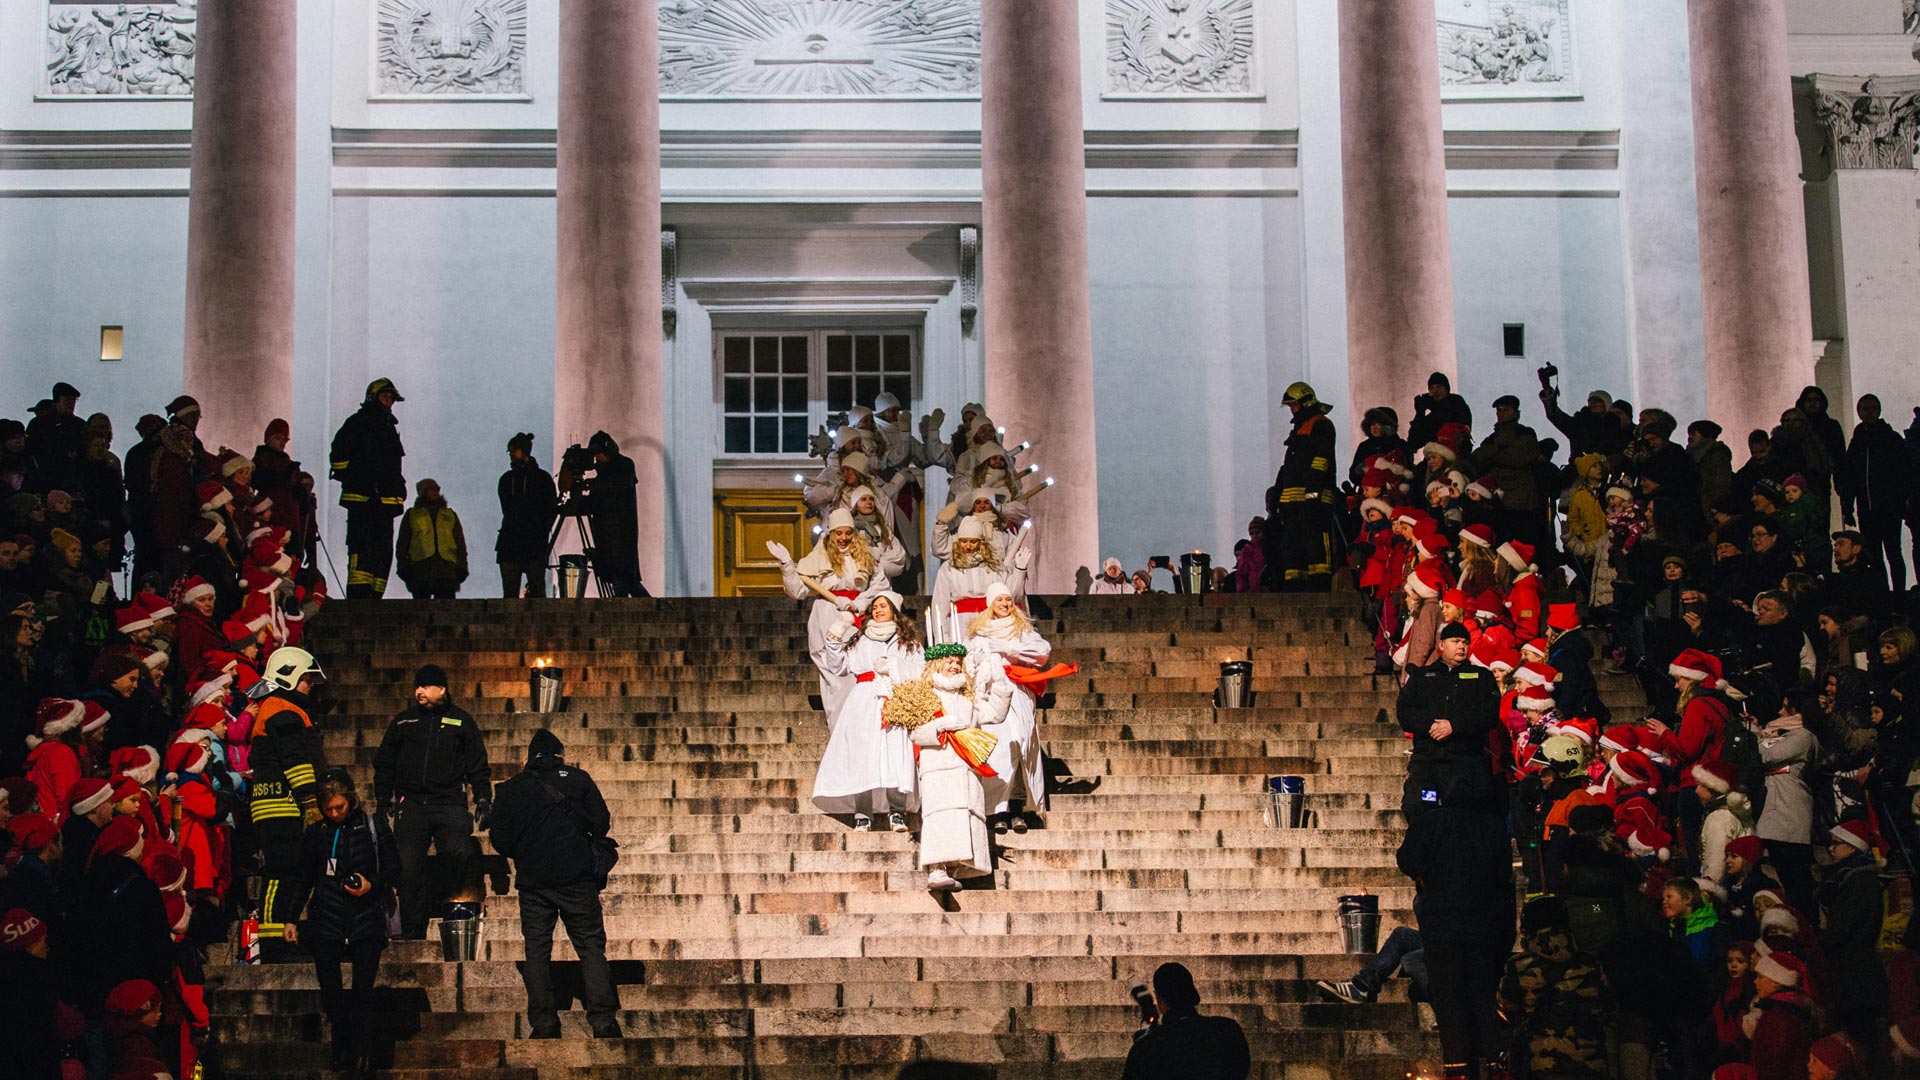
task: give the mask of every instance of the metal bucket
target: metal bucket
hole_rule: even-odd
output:
[[[439,925],[443,960],[449,962],[470,961],[478,959],[483,927],[483,920],[476,918],[457,920],[442,920]]]
[[[581,598],[585,596],[589,570],[587,558],[579,554],[561,555],[558,561],[556,576],[556,595],[562,598]]]
[[[1345,953],[1351,954],[1372,954],[1378,951],[1379,921],[1381,916],[1376,912],[1356,911],[1339,915]]]
[[[1299,776],[1277,776],[1268,778],[1267,790],[1268,804],[1266,819],[1271,827],[1285,829],[1303,828],[1306,822],[1307,804],[1303,778]]]
[[[1193,595],[1211,592],[1213,579],[1210,555],[1200,552],[1194,552],[1180,555],[1180,574],[1181,592]]]
[[[532,711],[538,713],[552,713],[558,711],[562,697],[563,681],[561,670],[554,667],[537,667],[530,670],[530,698]]]
[[[1216,708],[1244,708],[1249,706],[1252,700],[1251,681],[1253,667],[1250,661],[1230,661],[1221,663],[1215,701]]]

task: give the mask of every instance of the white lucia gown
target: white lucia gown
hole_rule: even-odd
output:
[[[920,650],[899,644],[898,624],[869,622],[855,630],[848,619],[831,626],[822,671],[853,680],[836,718],[830,722],[831,735],[819,767],[811,798],[817,809],[828,815],[910,813],[918,809],[918,786],[911,734],[904,729],[884,726],[881,713],[895,682],[918,678],[925,664]]]
[[[869,576],[847,559],[844,573],[834,571],[824,548],[827,540],[824,534],[812,552],[797,564],[787,563],[782,566],[783,586],[786,593],[795,600],[813,598],[807,623],[807,645],[810,658],[820,670],[820,688],[823,710],[831,728],[853,681],[851,675],[837,676],[828,674],[825,653],[827,646],[826,627],[840,619],[841,609],[823,599],[801,581],[802,574],[813,579],[830,591],[851,602],[855,610],[864,610],[875,596],[891,588],[887,575],[877,565]]]
[[[970,658],[980,665],[980,680],[1006,684],[1011,701],[1003,723],[984,728],[999,739],[989,762],[997,777],[983,779],[989,815],[1006,814],[1012,800],[1023,800],[1030,809],[1046,809],[1044,758],[1038,739],[1036,696],[1030,688],[1012,682],[1005,673],[1006,664],[1045,670],[1051,655],[1051,644],[1034,630],[1016,631],[1014,617],[993,620],[983,632],[973,635],[966,643]]]
[[[942,715],[912,730],[912,742],[920,748],[918,761],[921,823],[920,867],[945,866],[954,878],[991,874],[992,868],[982,780],[960,756],[940,743],[939,734],[998,722],[1005,715],[1011,687],[1002,680],[978,684],[970,697],[966,692],[966,676],[934,676],[930,679],[942,703]]]

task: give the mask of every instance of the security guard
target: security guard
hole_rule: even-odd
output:
[[[1331,407],[1318,401],[1311,385],[1297,381],[1288,387],[1282,399],[1293,415],[1293,430],[1287,439],[1282,467],[1269,496],[1269,522],[1263,542],[1268,546],[1266,562],[1269,588],[1275,591],[1330,591],[1333,559],[1333,529],[1336,492],[1334,467],[1335,427],[1327,417]]]
[[[346,539],[349,565],[347,598],[378,599],[384,594],[394,552],[393,521],[405,511],[406,485],[402,472],[403,449],[392,408],[396,402],[404,401],[391,380],[382,377],[369,384],[362,407],[342,424],[333,440],[330,456],[330,477],[341,484],[339,503],[347,512]]]
[[[1498,720],[1500,692],[1491,672],[1468,663],[1470,632],[1460,623],[1449,623],[1438,632],[1438,661],[1410,671],[1398,698],[1396,711],[1401,728],[1414,739],[1402,807],[1410,822],[1424,810],[1441,805],[1504,815],[1507,809],[1503,777],[1496,777],[1488,739]]]
[[[318,804],[320,782],[327,772],[322,732],[312,724],[311,689],[325,677],[314,657],[302,648],[282,646],[269,657],[263,677],[272,688],[256,709],[252,735],[250,815],[266,881],[259,932],[263,961],[288,960],[291,947],[284,942],[284,924],[297,914],[283,886],[287,877],[297,871],[304,829],[320,819]]]
[[[467,887],[479,856],[473,836],[476,817],[481,830],[490,827],[492,787],[484,737],[470,714],[448,700],[447,676],[441,667],[432,664],[421,667],[415,675],[414,704],[394,717],[374,760],[374,792],[380,812],[391,815],[400,863],[400,912],[403,937],[424,938],[428,919],[427,857],[430,844],[455,867],[454,880]],[[472,791],[473,817],[468,813],[467,788]]]

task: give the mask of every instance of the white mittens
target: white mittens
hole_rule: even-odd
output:
[[[766,545],[768,551],[783,567],[792,564],[793,560],[789,550],[785,546],[769,540]]]

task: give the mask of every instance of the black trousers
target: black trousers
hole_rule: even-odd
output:
[[[523,577],[525,582],[525,596],[531,598],[541,598],[545,596],[546,581],[544,560],[503,560],[498,563],[501,572],[503,596],[513,598],[522,596],[521,584]]]
[[[348,1051],[357,1058],[371,1055],[375,1012],[375,996],[379,961],[386,944],[385,939],[373,938],[350,942],[321,939],[307,940],[305,944],[313,957],[323,1008],[329,1024],[333,1046]],[[343,986],[342,963],[351,965],[351,990]]]
[[[1859,517],[1860,528],[1867,552],[1880,558],[1889,575],[1893,593],[1904,593],[1906,589],[1905,553],[1902,549],[1901,534],[1904,523],[1900,513],[1893,511],[1863,512]],[[1920,549],[1920,533],[1916,533],[1916,547]]]
[[[519,909],[525,952],[523,976],[528,996],[528,1021],[535,1032],[557,1031],[559,1023],[553,988],[550,957],[556,918],[564,920],[567,935],[580,959],[584,1004],[590,1024],[596,1027],[615,1023],[619,1004],[605,952],[606,939],[599,891],[591,881],[585,881],[566,886],[519,889]]]
[[[1468,945],[1455,942],[1439,942],[1423,935],[1430,1001],[1439,1030],[1445,1071],[1449,1075],[1480,1076],[1481,1063],[1495,1058],[1504,1050],[1496,998],[1507,958],[1503,945]]]
[[[289,895],[288,880],[297,868],[303,831],[302,818],[275,818],[256,824],[256,838],[262,857],[263,890],[258,933],[261,942],[262,959],[267,962],[284,961],[297,955],[298,950],[284,941],[284,924],[297,916]]]
[[[393,524],[396,516],[386,507],[378,505],[357,505],[348,507],[346,518],[346,542],[349,566],[347,596],[355,599],[376,599],[382,597],[386,588],[394,556]]]
[[[464,803],[432,803],[409,797],[400,802],[394,818],[393,832],[400,860],[399,897],[402,933],[413,938],[425,935],[430,902],[427,860],[430,846],[453,865],[453,879],[463,886],[469,882],[479,854],[473,836],[473,821]]]

